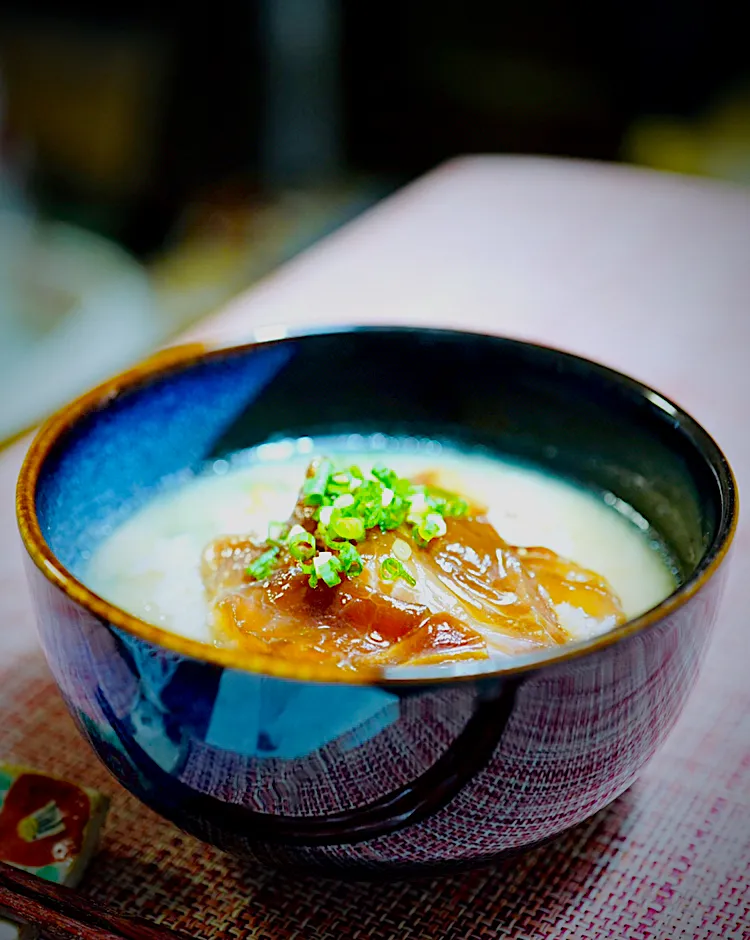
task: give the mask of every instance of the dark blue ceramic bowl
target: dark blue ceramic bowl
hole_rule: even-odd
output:
[[[43,643],[52,672],[79,727],[105,765],[134,795],[187,831],[234,853],[271,862],[368,873],[389,873],[481,863],[547,840],[599,810],[629,787],[672,727],[694,682],[716,613],[737,512],[733,476],[719,448],[693,419],[652,390],[595,364],[549,349],[481,334],[389,328],[317,333],[225,350],[185,348],[165,353],[77,400],[45,425],[30,448],[18,485],[18,513]],[[340,682],[340,676],[198,644],[146,624],[105,602],[85,587],[85,561],[113,522],[149,499],[165,477],[276,437],[368,431],[429,437],[485,447],[613,493],[633,506],[656,530],[682,575],[682,586],[657,608],[602,637],[514,663],[510,668],[468,679],[448,679],[428,670],[422,677],[362,684]]]

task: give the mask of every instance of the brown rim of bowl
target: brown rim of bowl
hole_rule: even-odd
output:
[[[550,346],[487,333],[406,326],[348,326],[298,330],[274,329],[273,338],[229,345],[193,343],[168,347],[84,393],[47,419],[34,437],[20,471],[16,493],[17,522],[24,545],[34,564],[51,583],[100,619],[147,642],[199,661],[258,674],[300,681],[362,685],[393,686],[453,683],[506,677],[565,662],[605,648],[651,626],[682,607],[710,580],[725,558],[736,533],[739,501],[736,481],[726,457],[708,432],[680,407],[657,391],[611,368]],[[167,631],[126,612],[95,594],[60,564],[43,537],[36,514],[36,489],[41,469],[54,445],[84,416],[102,408],[121,394],[147,385],[155,378],[182,370],[202,360],[211,359],[317,335],[332,335],[354,331],[368,332],[417,330],[455,336],[486,336],[544,350],[563,356],[632,389],[679,420],[682,427],[688,427],[694,440],[717,475],[723,503],[717,535],[692,577],[656,606],[624,624],[594,638],[516,658],[507,666],[458,675],[439,674],[439,667],[423,667],[401,677],[368,670],[350,676],[332,667],[288,662],[234,648],[214,646]]]

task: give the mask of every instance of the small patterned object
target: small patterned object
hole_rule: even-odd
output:
[[[109,806],[109,798],[94,790],[80,786],[67,780],[23,766],[0,763],[0,860],[57,884],[74,886],[78,884],[91,857],[98,847],[100,834]],[[29,926],[20,926],[0,918],[0,940],[19,937],[23,940],[36,935]]]
[[[0,860],[30,872],[54,883],[74,886],[78,884],[88,861],[97,848],[101,829],[109,806],[109,799],[98,792],[63,779],[22,766],[0,763]]]

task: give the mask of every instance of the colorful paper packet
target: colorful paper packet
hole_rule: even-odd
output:
[[[0,860],[55,883],[75,887],[98,848],[100,835],[109,807],[109,799],[100,793],[55,776],[22,766],[0,763]],[[15,924],[11,912],[0,912],[0,940],[31,940],[37,935],[33,929]]]

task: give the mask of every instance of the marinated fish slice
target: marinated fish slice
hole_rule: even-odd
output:
[[[205,548],[201,561],[201,575],[208,601],[213,601],[219,596],[246,583],[247,579],[246,568],[263,554],[267,546],[247,536],[232,535],[216,538]]]
[[[442,661],[487,656],[486,644],[481,635],[460,623],[450,629],[437,621],[425,605],[411,604],[370,589],[364,584],[349,580],[336,588],[321,586],[310,588],[306,577],[293,568],[275,574],[264,583],[251,582],[221,598],[214,608],[214,627],[224,637],[237,639],[244,648],[263,653],[277,653],[297,660],[321,662],[333,661],[345,668],[357,668],[362,666],[405,663],[415,656],[439,655]]]
[[[448,614],[433,614],[421,622],[418,628],[380,654],[374,654],[368,661],[372,664],[421,666],[443,664],[466,660],[478,660],[490,658],[486,640],[481,634]]]
[[[543,587],[562,624],[575,633],[599,633],[622,623],[627,619],[620,600],[604,577],[556,554],[547,548],[540,547],[514,548],[525,569],[531,573]]]
[[[254,651],[302,661],[333,662],[345,669],[487,658],[490,649],[510,656],[570,641],[569,625],[577,635],[588,625],[612,625],[624,619],[620,603],[603,578],[543,548],[517,549],[504,541],[478,507],[471,506],[468,515],[445,519],[441,535],[418,547],[410,524],[384,531],[373,525],[356,545],[362,569],[358,576],[344,578],[334,586],[309,584],[309,575],[283,546],[241,537],[226,537],[214,541],[203,554],[202,573],[209,600],[214,604],[214,629],[222,640],[233,640]],[[320,476],[321,461],[313,461],[287,527],[299,526],[313,538],[310,544],[319,553],[331,548],[322,539],[308,491]],[[266,573],[262,560],[271,553],[274,562]],[[434,486],[432,475],[425,474],[419,484]],[[400,576],[383,565],[388,559]]]
[[[424,549],[414,548],[403,565],[415,583],[411,585],[402,579],[384,583],[379,574],[381,558],[393,553],[396,539],[406,540],[397,532],[377,533],[359,547],[365,568],[360,578],[374,588],[407,602],[421,604],[435,614],[447,615],[483,636],[490,645],[499,652],[512,655],[566,641],[569,637],[561,626],[554,610],[537,581],[526,572],[519,560],[488,523],[482,520],[448,520],[447,533]]]

